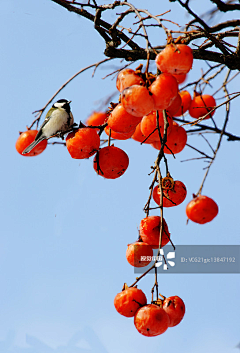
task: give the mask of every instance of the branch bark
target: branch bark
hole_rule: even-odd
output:
[[[218,0],[209,0],[213,3],[217,5],[218,9],[222,12],[234,11],[235,10],[240,10],[240,4],[229,4],[222,2],[224,1]]]
[[[154,48],[143,49],[135,42],[121,31],[111,24],[99,18],[96,20],[96,16],[82,8],[84,7],[79,8],[64,0],[51,0],[68,10],[86,18],[91,21],[96,25],[97,21],[97,29],[106,42],[106,47],[104,53],[107,57],[116,58],[122,58],[128,61],[146,60],[148,57],[153,60],[156,58],[156,52]],[[240,70],[239,56],[234,53],[229,54],[222,42],[215,37],[210,33],[216,30],[216,27],[211,28],[188,7],[188,0],[185,4],[181,0],[177,0],[204,28],[205,36],[217,46],[223,53],[201,49],[194,49],[193,52],[194,59],[211,61],[223,64],[232,70]],[[101,12],[107,9],[112,9],[123,4],[121,1],[116,1],[109,5],[101,8],[96,6],[96,12]],[[132,49],[130,50],[117,48],[121,40],[127,44]],[[230,23],[226,22],[224,25],[228,26]],[[232,21],[230,25],[233,25]],[[189,42],[195,39],[193,38]]]
[[[210,61],[226,65],[229,69],[234,70],[240,70],[240,65],[239,56],[231,54],[227,55],[220,53],[212,51],[200,49],[193,49],[193,55],[194,59]],[[147,53],[145,49],[140,48],[136,50],[119,49],[112,47],[107,47],[104,52],[107,57],[118,58],[123,58],[127,61],[146,60],[147,58]],[[155,60],[156,55],[154,50],[149,50],[150,59]]]

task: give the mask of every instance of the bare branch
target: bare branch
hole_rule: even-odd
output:
[[[95,17],[95,16],[85,10],[81,7],[81,9],[78,8],[72,5],[66,1],[64,0],[50,0],[60,5],[68,10],[68,11],[73,12],[90,20],[94,23]],[[125,42],[128,42],[128,45],[133,49],[138,49],[139,47],[138,45],[128,38],[125,34],[118,30],[116,30],[118,37]],[[108,23],[100,19],[99,21],[99,25],[108,30],[111,28],[111,25]],[[120,1],[116,2],[120,4]]]
[[[224,2],[220,0],[209,0],[212,2],[217,5],[218,9],[223,12],[233,11],[236,10],[240,10],[240,4],[227,4]]]
[[[61,90],[75,78],[80,74],[85,71],[93,67],[96,69],[99,65],[108,61],[112,60],[112,58],[108,58],[94,64],[88,66],[82,69],[75,74],[63,84],[49,100],[45,105],[44,107],[39,110],[33,112],[33,114],[36,113],[38,113],[37,117],[32,123],[29,128],[30,129],[34,124],[40,120],[41,116],[45,110],[46,108],[60,92]]]
[[[231,99],[229,98],[229,94],[226,86],[226,82],[228,81],[229,76],[231,72],[229,69],[228,72],[224,81],[225,83],[223,89],[228,99],[226,106],[226,115],[225,119],[219,139],[217,146],[214,152],[213,157],[208,166],[202,182],[197,194],[201,194],[204,184],[209,172],[210,168],[214,161],[221,144],[222,138],[228,122],[230,110],[230,103]]]

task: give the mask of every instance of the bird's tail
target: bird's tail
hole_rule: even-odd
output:
[[[22,153],[22,154],[26,154],[30,152],[35,146],[43,140],[46,138],[43,136],[42,137],[38,139],[33,141]]]

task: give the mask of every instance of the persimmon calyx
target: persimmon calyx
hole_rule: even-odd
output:
[[[122,290],[123,291],[127,289],[128,288],[129,288],[127,284],[128,283],[124,283]]]
[[[157,300],[153,301],[151,301],[151,305],[152,304],[158,305],[161,309],[163,306],[163,300],[159,298]]]
[[[173,178],[169,175],[168,175],[162,179],[162,189],[167,190],[172,190],[174,187],[174,182]]]

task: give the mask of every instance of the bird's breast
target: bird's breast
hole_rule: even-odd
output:
[[[51,114],[51,116],[49,120],[43,128],[43,132],[46,137],[48,138],[58,132],[63,132],[68,130],[69,128],[73,123],[73,117],[71,113],[70,112],[70,116],[64,109],[59,108]]]

